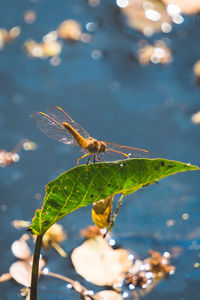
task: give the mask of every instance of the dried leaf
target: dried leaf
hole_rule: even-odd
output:
[[[11,224],[13,224],[11,225],[17,229],[29,227],[31,223],[29,222],[31,221],[17,220],[13,220]]]
[[[23,149],[26,151],[33,151],[37,149],[37,144],[34,142],[30,140],[25,139],[24,143],[23,144]]]
[[[20,27],[16,26],[14,27],[9,30],[3,29],[5,28],[0,28],[0,48],[1,50],[4,46],[6,42],[8,44],[11,43],[19,36],[21,31]]]
[[[56,223],[54,225],[49,228],[43,237],[42,244],[45,248],[49,248],[47,247],[52,246],[59,254],[61,256],[65,258],[67,255],[67,254],[59,245],[62,241],[66,239],[66,234],[63,229],[62,226]],[[34,237],[36,237],[35,235]]]
[[[172,60],[171,52],[164,41],[160,40],[158,42],[157,40],[154,46],[147,44],[145,46],[138,50],[138,57],[140,64],[146,65],[147,64],[151,62],[155,64],[161,63],[162,64],[169,64]]]
[[[105,228],[109,226],[110,222],[111,213],[113,200],[114,199],[114,195],[111,195],[106,198],[99,201],[93,204],[92,211],[92,217],[94,224],[100,228]]]
[[[17,240],[12,243],[11,247],[12,253],[13,251],[14,256],[20,259],[26,260],[26,259],[30,258],[31,254],[31,253],[30,249],[28,245],[24,240],[20,239],[21,240]]]
[[[69,19],[60,24],[60,25],[57,31],[60,38],[73,41],[77,41],[80,40],[81,34],[81,26],[77,21]]]
[[[44,235],[42,240],[42,244],[44,248],[48,249],[49,247],[53,247],[58,253],[61,256],[65,258],[66,256],[67,258],[67,253],[63,250],[59,244],[60,243],[64,240],[65,240],[67,236],[65,231],[63,230],[62,226],[56,223],[50,227]],[[33,238],[36,242],[36,235],[32,235]]]
[[[103,290],[103,291],[96,293],[93,297],[93,299],[98,300],[123,300],[123,299],[121,295],[114,291],[108,290]]]
[[[10,280],[12,277],[10,274],[11,273],[5,273],[1,275],[0,278],[0,283],[3,282]]]
[[[150,250],[149,251],[150,257],[149,257],[143,261],[137,259],[134,264],[132,268],[131,267],[126,275],[126,276],[125,280],[126,284],[132,284],[136,287],[139,287],[146,291],[144,292],[147,293],[153,288],[154,288],[158,281],[169,276],[170,275],[174,274],[175,270],[174,266],[170,265],[170,253],[165,251],[163,255],[162,255],[158,252]]]
[[[100,235],[101,236],[103,236],[103,233],[102,233],[100,228],[96,226],[89,226],[86,228],[81,230],[80,234],[82,234],[80,235],[86,239],[93,238]]]
[[[21,296],[25,297],[25,300],[30,300],[30,288],[23,288],[20,290]]]
[[[11,165],[19,161],[20,158],[18,154],[16,153],[8,152],[4,150],[0,150],[0,167],[3,167]]]
[[[144,261],[151,266],[150,267],[151,272],[155,274],[155,278],[158,280],[163,279],[161,278],[166,277],[175,272],[175,267],[171,265],[169,260],[170,258],[170,254],[167,255],[167,257],[156,251],[150,250],[148,251],[151,256]]]
[[[200,83],[200,60],[199,60],[194,64],[193,69],[193,71],[196,77],[197,83]]]
[[[122,13],[124,14],[127,20],[128,25],[132,28],[142,32],[143,33],[147,36],[149,36],[157,32],[161,31],[163,23],[164,24],[169,24],[170,26],[171,20],[170,16],[167,13],[165,4],[159,1],[155,0],[148,0],[148,2],[143,0],[130,0],[128,5],[125,7],[121,8]]]
[[[60,54],[62,47],[61,43],[55,40],[48,41],[41,43],[37,43],[33,40],[29,39],[24,44],[24,48],[28,55],[34,58],[45,58],[58,56]]]
[[[62,47],[60,42],[56,41],[50,41],[52,42],[45,43],[41,43],[40,45],[42,49],[43,53],[44,56],[47,57],[51,57],[58,56],[60,54]]]
[[[161,0],[167,5],[172,4],[178,6],[183,14],[194,14],[199,12],[200,10],[200,1],[198,0]]]
[[[73,250],[71,258],[72,258],[72,262],[78,274],[82,276],[87,280],[97,285],[102,286],[111,286],[114,284],[123,280],[125,276],[125,274],[132,265],[132,260],[128,260],[128,252],[124,249],[119,249],[115,250],[101,237],[97,237],[92,239],[87,240],[79,247]]]
[[[10,266],[9,272],[13,279],[22,285],[26,287],[30,287],[31,281],[32,266],[33,256],[30,257],[30,258],[24,261],[18,261],[14,263]],[[45,266],[45,262],[44,259],[40,259],[39,266],[39,270],[40,270]]]
[[[47,231],[43,237],[43,238],[42,242],[44,247],[49,247],[52,241],[57,242],[55,243],[60,243],[64,240],[66,239],[66,234],[63,229],[62,226],[56,223],[50,227]]]
[[[140,271],[136,274],[130,273],[127,274],[125,282],[128,284],[130,283],[134,285],[136,287],[141,287],[141,288],[147,285],[148,278],[146,276],[146,272],[144,271]]]
[[[28,10],[26,11],[25,11],[24,15],[24,19],[26,23],[30,24],[34,23],[34,22],[36,18],[36,12],[33,10]]]
[[[14,263],[13,263],[10,268],[9,270],[10,274],[14,280],[18,282],[20,284],[26,287],[29,287],[31,282],[31,274],[32,268],[29,262],[27,261],[18,261]]]

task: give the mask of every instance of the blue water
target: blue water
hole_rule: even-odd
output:
[[[0,51],[0,148],[9,150],[24,136],[36,142],[39,148],[33,152],[23,152],[20,161],[14,165],[0,170],[0,199],[1,233],[0,238],[1,250],[0,273],[7,272],[14,259],[10,249],[10,244],[22,234],[23,230],[18,231],[9,225],[13,219],[31,220],[36,208],[41,208],[42,200],[35,200],[37,192],[44,196],[44,188],[47,183],[61,173],[74,166],[79,155],[78,148],[68,147],[49,139],[38,130],[29,117],[30,113],[36,110],[45,111],[46,106],[54,104],[61,106],[93,136],[105,140],[147,149],[151,152],[151,157],[162,157],[200,165],[200,128],[191,122],[191,115],[200,109],[200,89],[196,84],[192,69],[194,64],[200,57],[199,53],[200,45],[200,16],[188,16],[182,25],[176,25],[170,34],[157,34],[146,40],[150,42],[165,37],[172,51],[173,61],[169,66],[153,65],[141,66],[137,61],[130,58],[131,54],[136,57],[136,43],[145,36],[128,29],[114,2],[104,0],[97,8],[88,6],[85,0],[64,1],[40,0],[36,3],[25,0],[17,1],[9,0],[1,3],[0,18],[0,27],[10,28],[17,25],[21,27],[21,34],[17,40]],[[181,253],[171,262],[176,266],[176,273],[167,281],[163,281],[144,299],[153,300],[167,299],[194,300],[200,299],[198,280],[200,276],[199,269],[193,267],[194,263],[200,262],[200,213],[199,197],[200,189],[198,172],[189,172],[172,176],[161,181],[159,185],[148,186],[125,199],[112,233],[118,244],[135,252],[142,258],[147,257],[148,248],[163,252],[179,248]],[[40,42],[44,34],[56,29],[61,22],[68,18],[73,18],[81,23],[86,33],[85,24],[93,21],[98,25],[90,43],[79,43],[75,44],[63,43],[60,66],[55,67],[50,65],[49,60],[30,59],[22,49],[22,45],[28,37]],[[62,245],[68,253],[76,246],[80,244],[79,230],[91,223],[91,206],[75,212],[63,219],[61,223],[68,232],[69,238]],[[40,299],[47,295],[49,299],[81,299],[75,292],[67,290],[62,282],[50,279],[42,278],[40,284]],[[50,270],[81,281],[87,287],[91,286],[77,275],[70,264],[70,254],[65,262],[52,251],[48,253]],[[18,299],[19,285],[12,281],[1,284],[0,300]],[[29,9],[35,9],[37,16],[34,24],[26,24],[23,17],[24,12]],[[91,56],[92,50],[99,50],[103,53],[101,59],[95,61]],[[189,214],[189,219],[185,221],[181,218],[184,213]],[[186,34],[184,39],[180,38],[179,32],[184,30]],[[167,220],[174,220],[174,226],[167,226]]]

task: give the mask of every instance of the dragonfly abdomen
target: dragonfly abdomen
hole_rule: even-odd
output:
[[[82,148],[87,148],[88,143],[87,143],[86,139],[83,138],[71,125],[66,122],[63,122],[62,124],[67,131],[69,131],[69,132],[74,138],[77,142]]]

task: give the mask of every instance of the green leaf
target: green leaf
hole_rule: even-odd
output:
[[[29,229],[33,234],[40,235],[44,234],[48,228],[66,215],[79,208],[100,200],[114,194],[120,194],[127,195],[134,192],[143,187],[153,183],[167,176],[180,172],[196,170],[199,170],[199,167],[175,161],[172,161],[164,159],[143,159],[133,159],[95,164],[90,164],[87,168],[83,165],[74,168],[64,173],[46,186],[46,193],[43,205],[41,209],[36,211],[32,224]]]

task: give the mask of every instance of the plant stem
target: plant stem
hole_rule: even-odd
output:
[[[39,268],[40,250],[41,252],[42,241],[43,235],[38,235],[36,241],[34,256],[33,260],[32,271],[31,287],[30,300],[37,300],[37,296],[38,292],[37,293],[38,282],[38,278],[39,274],[38,272]]]
[[[41,273],[41,274],[54,277],[55,278],[61,279],[62,280],[66,282],[69,282],[71,284],[73,289],[81,295],[85,299],[94,299],[92,295],[90,295],[88,290],[82,285],[77,281],[75,281],[67,277],[57,273],[51,272],[46,273],[42,272]]]
[[[73,286],[75,282],[75,281],[67,277],[57,273],[51,272],[46,273],[42,272],[40,273],[46,276],[49,276],[60,279],[61,280],[68,282]]]
[[[59,244],[54,241],[51,241],[51,245],[58,253],[58,254],[64,258],[68,257],[67,256],[67,254],[59,245]]]
[[[103,236],[103,238],[105,238],[108,232],[111,231],[112,227],[114,226],[115,220],[117,216],[119,209],[122,204],[124,196],[123,194],[122,194],[117,204],[116,210],[115,210],[111,219],[110,218],[110,222],[106,232]]]

